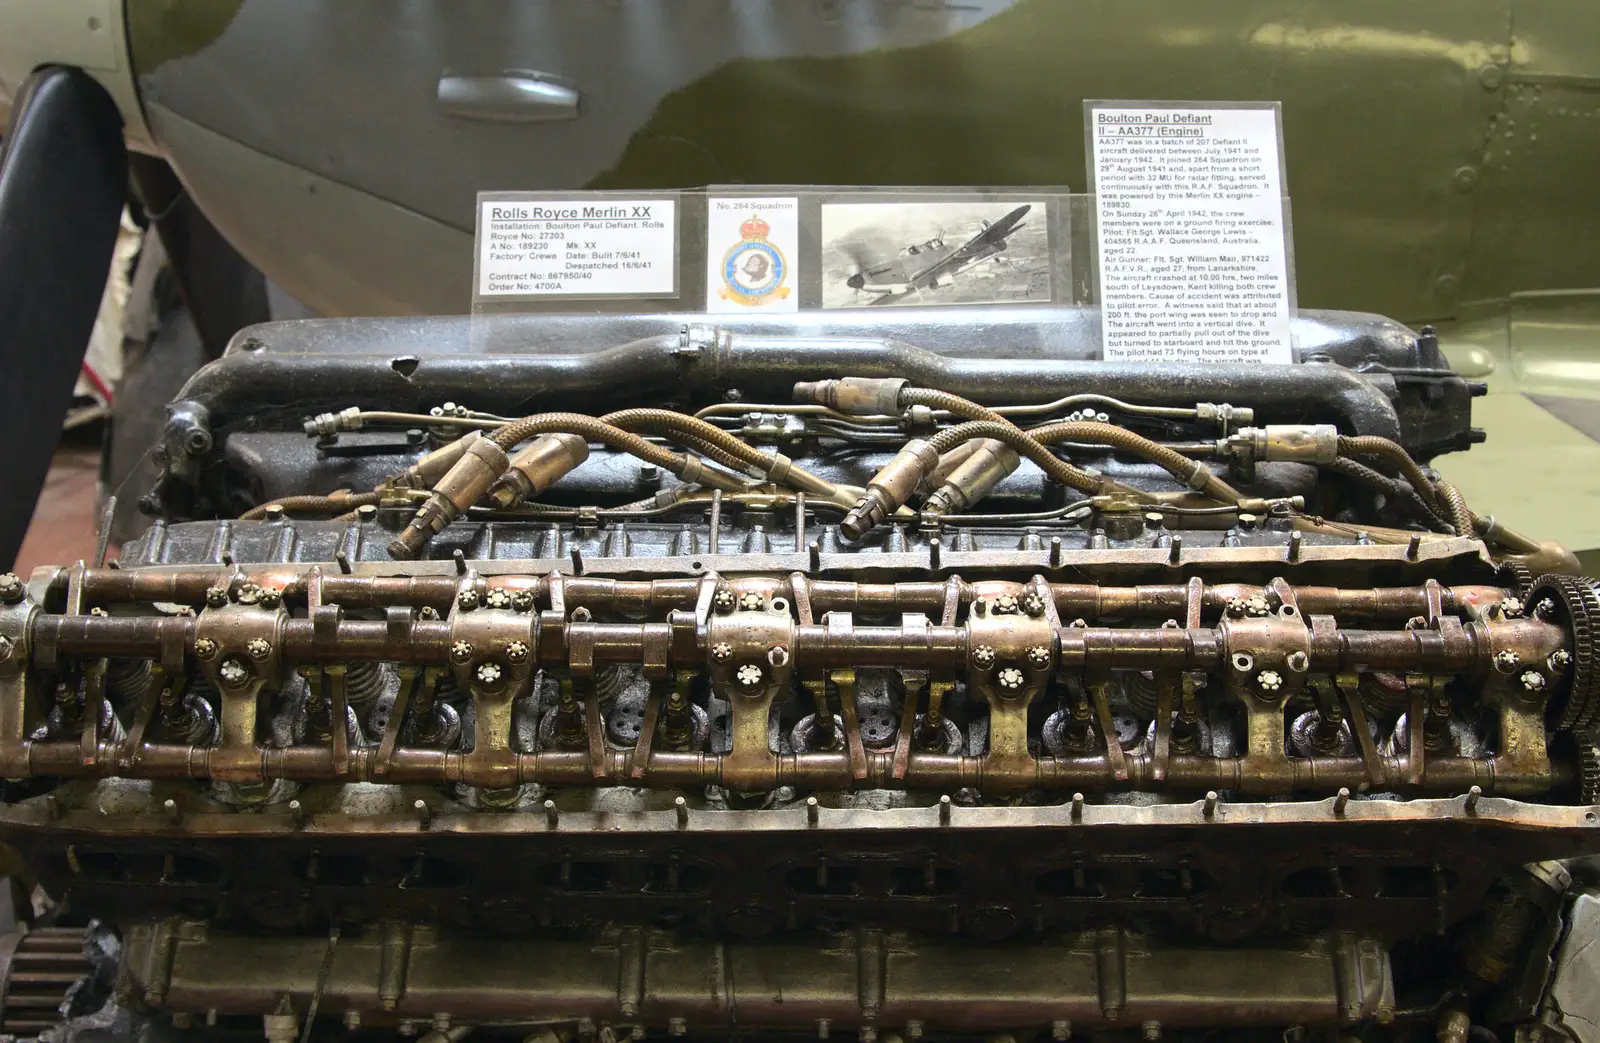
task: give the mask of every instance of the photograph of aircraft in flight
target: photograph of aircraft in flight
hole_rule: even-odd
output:
[[[827,203],[821,207],[822,307],[831,309],[883,305],[914,305],[1043,302],[1051,300],[1051,270],[1045,204],[990,201]]]

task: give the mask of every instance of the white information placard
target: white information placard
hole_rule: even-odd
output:
[[[479,297],[556,296],[668,296],[676,294],[677,232],[676,200],[659,198],[625,199],[593,196],[568,200],[479,200],[477,244],[477,293]]]
[[[1104,358],[1109,360],[1289,363],[1294,360],[1291,336],[1292,296],[1286,231],[1278,106],[1206,106],[1202,103],[1087,102],[1091,186],[1096,195]]]
[[[712,197],[707,197],[707,282],[705,304],[708,313],[775,312],[799,311],[799,197]]]

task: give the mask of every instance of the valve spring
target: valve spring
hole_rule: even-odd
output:
[[[1401,675],[1385,672],[1365,672],[1360,675],[1358,691],[1365,710],[1372,718],[1388,721],[1395,719],[1406,710],[1409,699],[1405,681]]]
[[[136,703],[145,693],[149,685],[152,668],[150,660],[140,659],[112,658],[108,664],[105,681],[107,695],[113,701],[120,704]]]
[[[376,702],[384,688],[385,679],[379,662],[364,661],[352,664],[347,668],[345,685],[347,702],[363,712]]]
[[[1155,717],[1158,700],[1157,686],[1152,673],[1147,671],[1128,671],[1121,674],[1123,691],[1129,705],[1142,720],[1149,720]]]
[[[625,679],[621,666],[617,664],[611,664],[596,671],[594,678],[595,691],[602,701],[609,701],[615,698],[623,686]]]

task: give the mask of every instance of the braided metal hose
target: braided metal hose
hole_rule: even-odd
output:
[[[346,489],[325,495],[303,495],[286,497],[258,505],[240,516],[242,520],[257,520],[265,517],[269,508],[278,507],[288,514],[346,512],[362,506],[378,504],[382,494],[375,492],[352,493]]]
[[[1245,497],[1208,469],[1203,462],[1193,460],[1167,447],[1119,426],[1095,421],[1063,421],[1029,429],[1027,434],[1041,443],[1079,440],[1105,444],[1145,459],[1163,468],[1190,487],[1224,503],[1236,503]]]
[[[1401,445],[1389,439],[1379,436],[1353,436],[1339,435],[1338,440],[1338,451],[1341,456],[1361,456],[1387,459],[1394,465],[1424,500],[1432,505],[1440,505],[1438,490],[1419,465]]]

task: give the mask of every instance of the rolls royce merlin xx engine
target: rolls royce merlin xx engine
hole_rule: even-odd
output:
[[[1427,461],[1470,446],[1473,384],[1452,373],[1435,340],[1371,315],[1303,312],[1297,365],[1139,365],[1095,360],[1093,314],[1064,308],[939,309],[746,318],[662,316],[308,321],[249,328],[172,403],[144,508],[153,520],[115,559],[0,577],[0,831],[39,888],[9,971],[5,1031],[199,1037],[248,1029],[274,1040],[419,1034],[562,1040],[783,1033],[794,1038],[1189,1038],[1216,1031],[1294,1040],[1595,1038],[1593,853],[1600,852],[1598,593],[1568,553],[1480,517]]]

